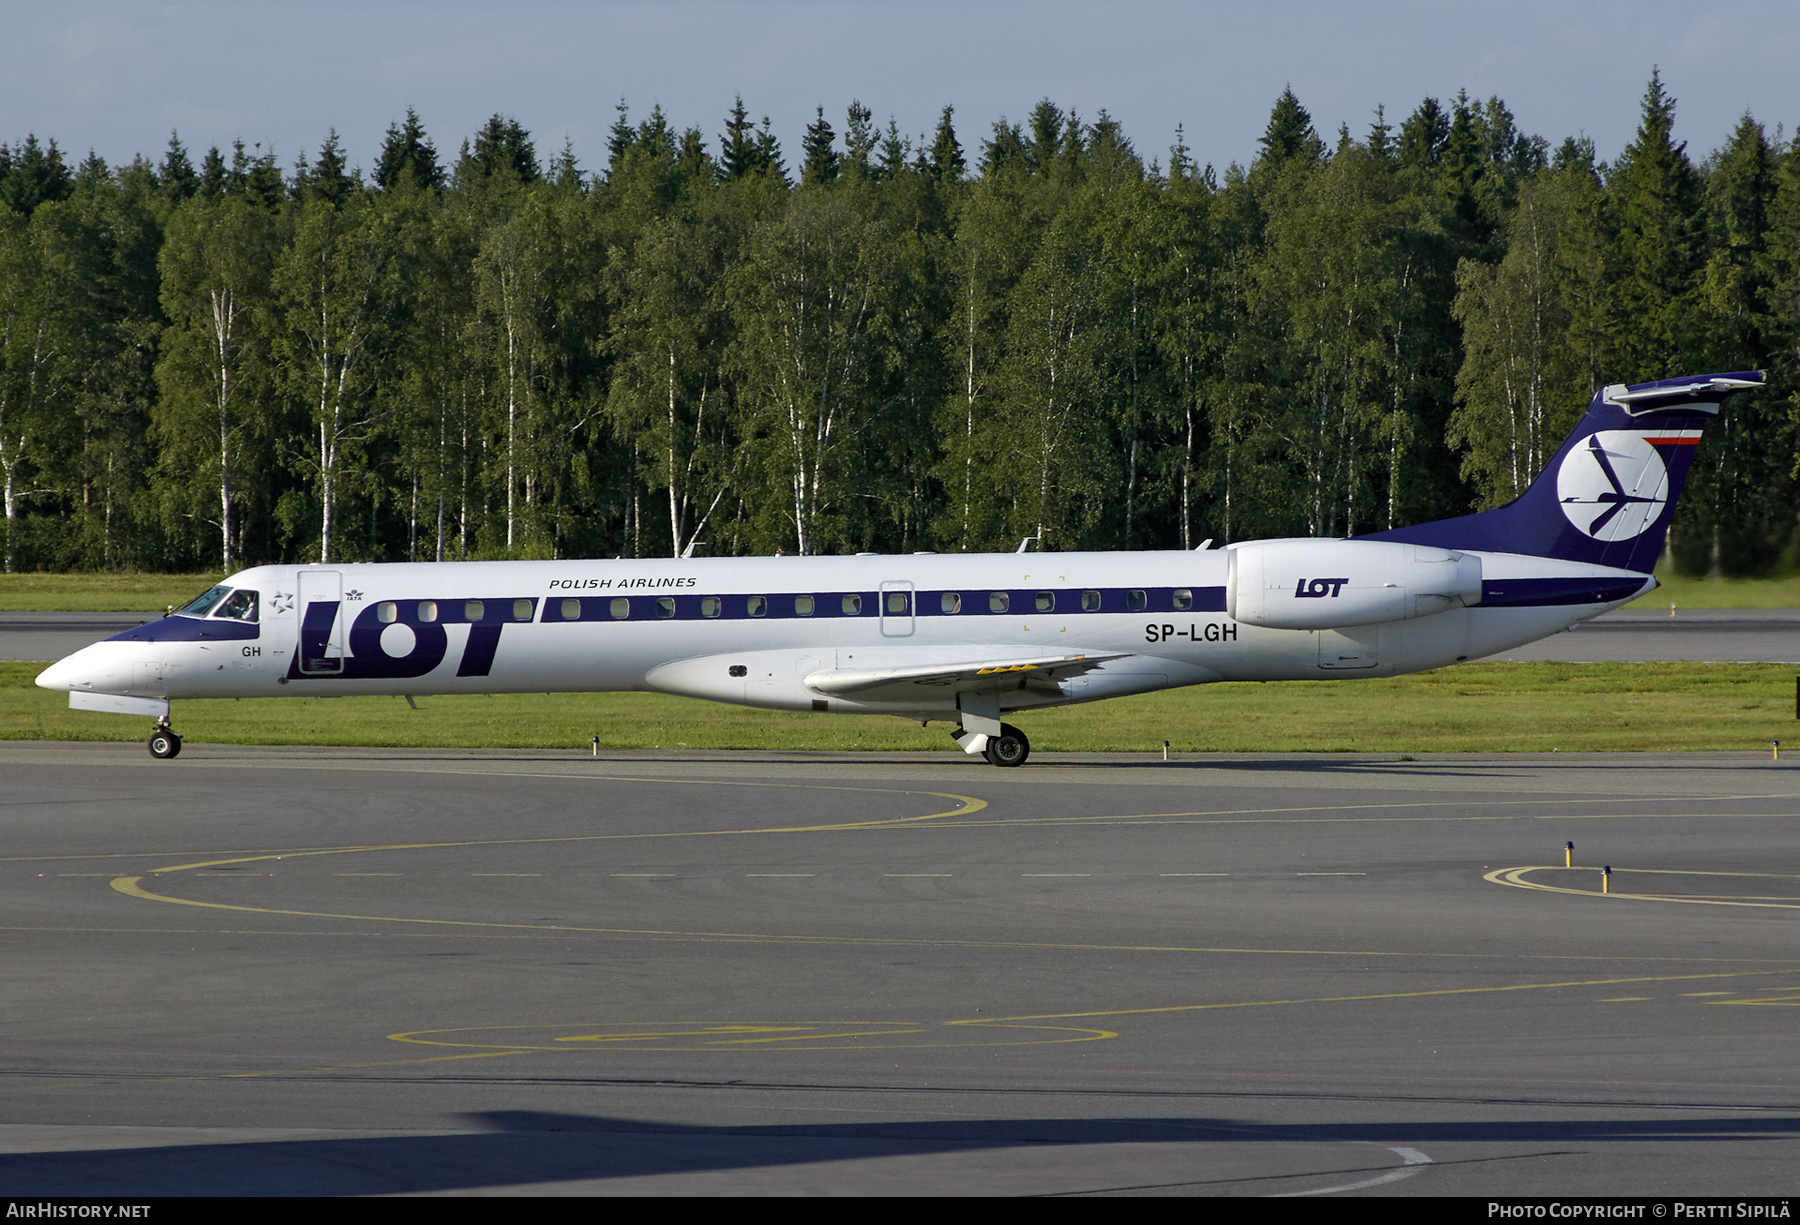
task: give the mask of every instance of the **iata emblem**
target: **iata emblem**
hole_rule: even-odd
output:
[[[1667,502],[1667,472],[1660,454],[1641,434],[1627,431],[1601,431],[1590,436],[1566,455],[1557,474],[1557,495],[1564,515],[1573,526],[1594,539],[1606,542],[1626,541],[1643,533],[1656,521]]]

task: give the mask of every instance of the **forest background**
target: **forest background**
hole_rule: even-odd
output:
[[[528,131],[497,114],[445,164],[415,113],[393,124],[368,176],[348,167],[336,134],[290,169],[243,143],[193,159],[173,136],[160,161],[67,163],[54,141],[0,145],[0,456],[6,570],[230,570],[261,562],[1008,550],[1034,535],[1045,549],[1187,548],[1267,535],[1350,535],[1502,504],[1531,482],[1598,387],[1691,373],[1768,369],[1768,387],[1735,400],[1702,444],[1669,549],[1683,573],[1764,574],[1800,566],[1800,149],[1746,114],[1724,146],[1696,162],[1675,137],[1675,103],[1652,74],[1634,141],[1609,165],[1585,141],[1524,135],[1501,100],[1427,99],[1401,121],[1323,140],[1291,90],[1278,99],[1250,166],[1196,167],[1182,139],[1148,162],[1104,111],[1088,122],[1048,101],[966,149],[946,107],[934,134],[911,139],[852,102],[840,134],[820,109],[793,161],[739,101],[716,140],[619,108],[602,173],[584,173],[569,150],[541,161]]]

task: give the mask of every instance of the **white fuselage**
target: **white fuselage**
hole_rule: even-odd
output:
[[[39,676],[46,688],[140,699],[650,690],[775,709],[894,714],[924,720],[958,719],[959,696],[981,690],[1005,712],[1223,680],[1284,680],[1391,676],[1486,656],[1547,636],[1623,603],[1651,585],[1647,576],[1514,553],[1435,554],[1444,594],[1407,594],[1423,562],[1352,577],[1375,547],[1350,541],[1281,542],[1252,573],[1229,560],[1234,551],[509,562],[256,567],[223,580],[254,622],[222,615],[227,599],[203,616],[172,616],[86,648]],[[1261,624],[1264,594],[1315,618],[1362,598],[1362,624],[1292,629]],[[1515,580],[1567,589],[1554,600],[1509,597]],[[1592,595],[1568,594],[1587,581]]]

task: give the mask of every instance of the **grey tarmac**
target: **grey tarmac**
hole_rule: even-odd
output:
[[[957,754],[443,752],[193,746],[175,762],[151,761],[138,745],[1,743],[0,1195],[651,1194],[1788,1195],[1799,1163],[1800,773],[1759,755],[1210,756],[1167,763],[1135,756],[1042,754],[1002,772]]]
[[[1800,663],[1800,608],[1751,609],[1737,608],[1682,610],[1632,608],[1616,610],[1570,630],[1490,658],[1507,661],[1605,662],[1741,662]]]

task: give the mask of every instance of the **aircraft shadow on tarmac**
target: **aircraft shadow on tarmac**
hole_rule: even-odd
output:
[[[471,1124],[492,1129],[455,1135],[273,1141],[0,1155],[0,1196],[301,1195],[426,1192],[708,1172],[850,1160],[925,1156],[993,1149],[1112,1144],[1305,1143],[1427,1146],[1443,1142],[1563,1146],[1554,1152],[1482,1155],[1476,1161],[1579,1152],[1566,1146],[1791,1139],[1800,1134],[1800,1116],[1740,1114],[1724,1119],[1536,1120],[1509,1122],[1402,1122],[1320,1126],[1255,1124],[1223,1118],[1011,1119],[707,1128],[529,1111],[504,1111],[465,1116]],[[1253,1172],[1182,1184],[1259,1182]]]

